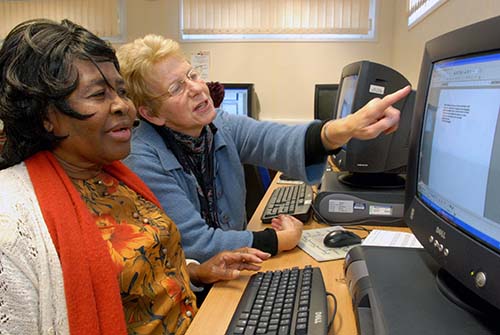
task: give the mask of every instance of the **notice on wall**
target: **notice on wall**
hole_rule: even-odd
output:
[[[194,68],[197,68],[201,75],[201,77],[204,81],[208,81],[209,77],[210,56],[210,52],[208,51],[200,51],[195,54],[191,54],[191,63]]]

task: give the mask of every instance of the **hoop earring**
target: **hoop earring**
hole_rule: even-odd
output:
[[[43,125],[46,131],[50,133],[53,131],[53,124],[49,121],[45,120],[43,123]]]

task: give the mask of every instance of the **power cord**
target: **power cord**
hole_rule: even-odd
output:
[[[338,305],[337,300],[334,294],[330,292],[326,291],[327,298],[329,296],[333,298],[334,304],[333,308],[332,317],[330,321],[328,323],[328,332],[330,332],[332,326],[337,312],[337,307]]]

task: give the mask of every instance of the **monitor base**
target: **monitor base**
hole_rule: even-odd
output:
[[[348,172],[346,173],[340,173],[338,176],[340,182],[350,187],[354,187],[370,189],[401,189],[405,187],[405,178],[399,174],[383,173],[354,173]]]

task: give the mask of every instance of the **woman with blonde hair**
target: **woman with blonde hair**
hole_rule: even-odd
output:
[[[207,85],[182,53],[177,42],[157,35],[147,35],[119,48],[117,54],[130,96],[144,121],[134,130],[131,154],[123,161],[144,180],[156,195],[166,211],[176,222],[181,232],[183,247],[189,258],[204,259],[222,250],[244,247],[253,247],[273,254],[294,248],[300,239],[302,230],[302,223],[290,216],[282,215],[272,220],[272,228],[257,232],[246,231],[245,198],[246,190],[242,163],[246,163],[265,167],[282,172],[311,184],[318,183],[325,169],[327,157],[351,138],[367,139],[395,130],[399,120],[399,111],[391,105],[411,92],[409,86],[382,99],[374,100],[346,119],[317,122],[296,126],[288,126],[270,122],[261,122],[248,117],[231,115],[220,109],[215,109]]]

